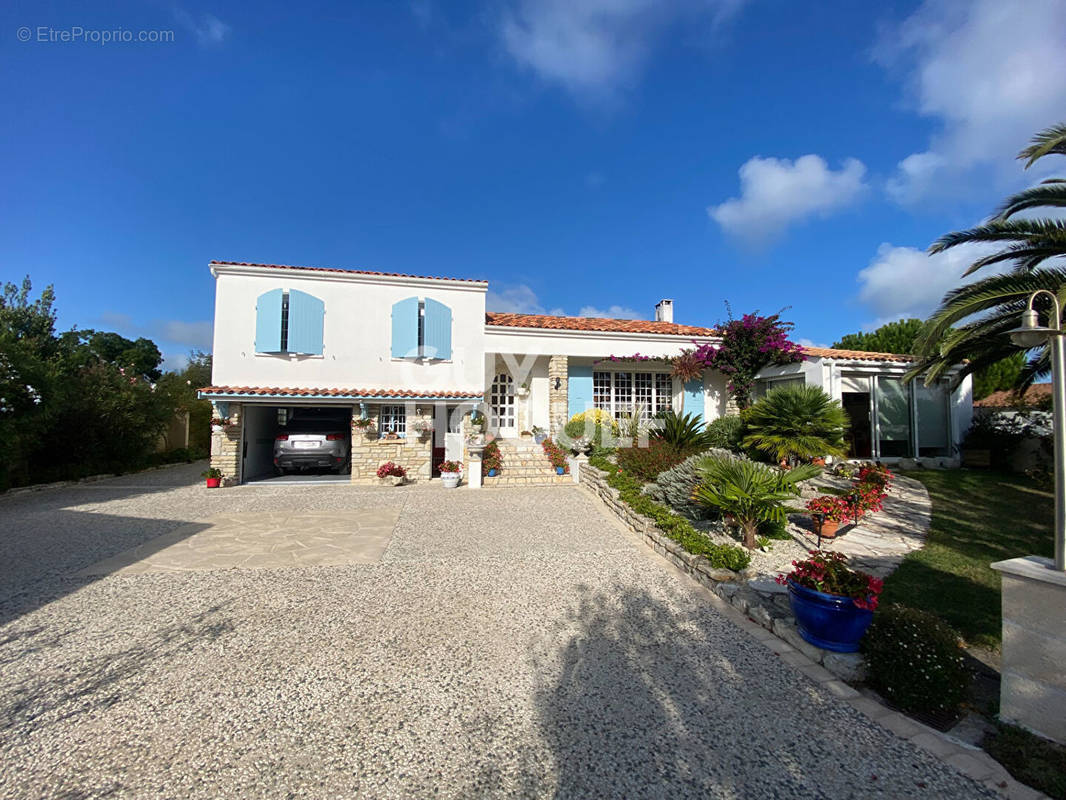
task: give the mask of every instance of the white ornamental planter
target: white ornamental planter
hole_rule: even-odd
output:
[[[460,479],[460,473],[456,472],[453,473],[441,472],[441,478],[444,488],[453,489],[457,487]]]

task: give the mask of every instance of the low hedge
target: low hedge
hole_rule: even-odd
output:
[[[642,492],[642,483],[603,457],[593,456],[589,460],[590,465],[607,473],[607,484],[619,492],[620,499],[628,505],[634,512],[651,518],[659,529],[688,552],[706,557],[714,568],[724,568],[737,571],[749,566],[751,556],[740,547],[714,543],[698,531],[686,520]]]

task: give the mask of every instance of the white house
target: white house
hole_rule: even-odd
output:
[[[725,377],[713,370],[683,385],[671,377],[665,360],[691,345],[718,341],[714,329],[674,323],[672,300],[658,302],[653,321],[485,312],[487,282],[340,269],[213,261],[209,265],[216,282],[212,385],[200,390],[226,422],[212,436],[212,462],[232,484],[271,473],[273,441],[293,415],[316,409],[351,421],[351,481],[373,482],[378,465],[391,460],[406,467],[413,478],[429,479],[443,458],[462,459],[465,428],[474,407],[484,410],[490,429],[506,442],[535,427],[555,435],[573,413],[599,407],[620,418],[639,405],[648,416],[673,406],[709,421],[730,412]],[[922,456],[951,457],[969,425],[972,411],[969,379],[930,388],[899,380],[910,362],[907,356],[808,348],[803,362],[763,371],[756,392],[783,383],[800,381],[821,386],[846,407],[853,422],[849,434],[854,456],[889,461]]]

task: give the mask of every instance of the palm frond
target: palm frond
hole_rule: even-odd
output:
[[[1026,161],[1025,168],[1029,168],[1039,159],[1050,154],[1066,155],[1066,124],[1059,124],[1050,127],[1036,134],[1031,141],[1031,144],[1020,152],[1016,158]]]
[[[994,217],[994,221],[1005,221],[1013,215],[1022,211],[1037,207],[1066,207],[1066,181],[1052,180],[1031,187],[1013,195],[1006,200]]]

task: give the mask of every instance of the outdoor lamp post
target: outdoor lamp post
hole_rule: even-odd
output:
[[[1055,491],[1054,566],[1055,571],[1066,572],[1066,438],[1066,353],[1066,343],[1062,327],[1060,303],[1054,293],[1041,289],[1032,293],[1028,300],[1027,309],[1022,314],[1020,327],[1009,332],[1012,342],[1020,348],[1029,349],[1050,341],[1051,376],[1053,389],[1053,423]],[[1041,294],[1051,298],[1052,310],[1048,328],[1039,324],[1038,313],[1033,307],[1034,299]]]

